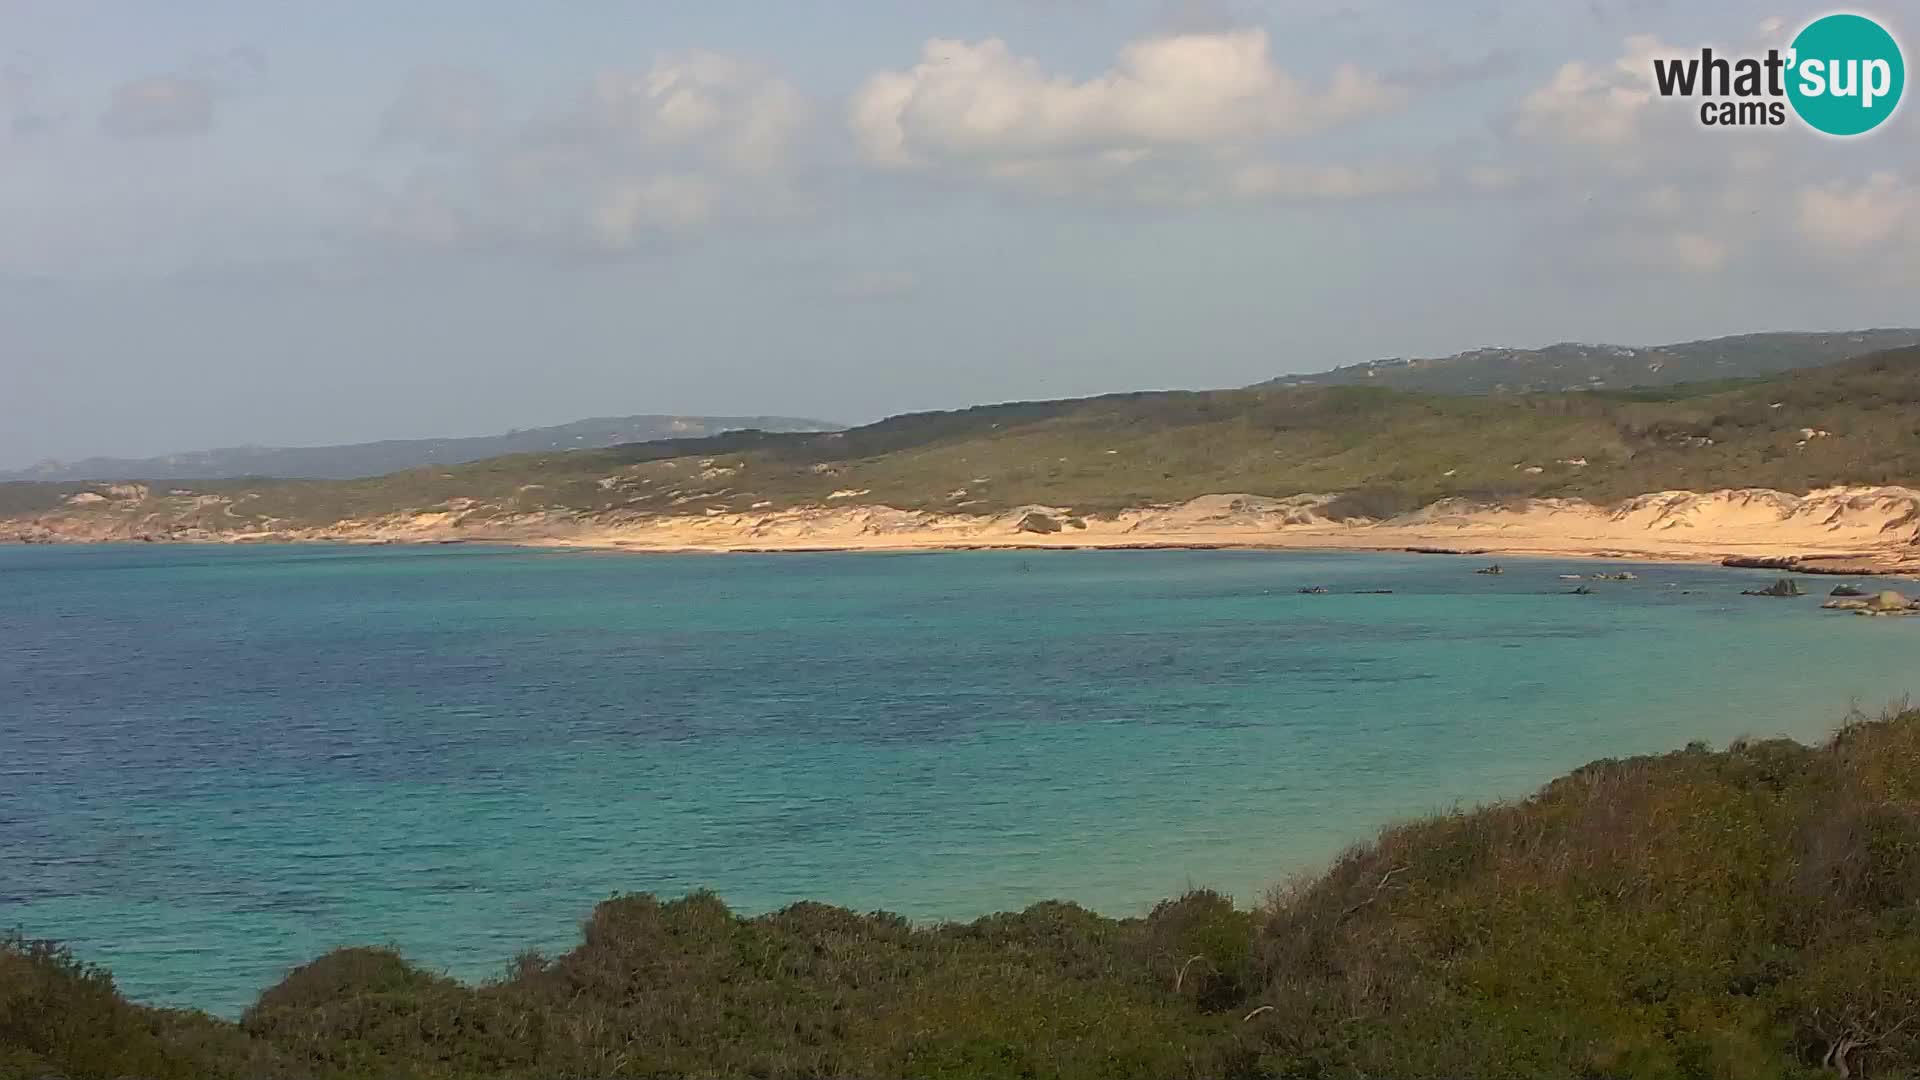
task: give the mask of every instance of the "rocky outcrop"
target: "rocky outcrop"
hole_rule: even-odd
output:
[[[1845,610],[1864,615],[1903,615],[1920,614],[1920,601],[1916,601],[1897,591],[1884,590],[1870,597],[1860,598],[1833,598],[1822,604],[1823,608],[1834,610]]]
[[[1810,575],[1839,576],[1876,576],[1904,572],[1902,561],[1889,556],[1863,553],[1781,556],[1730,556],[1721,560],[1722,565],[1737,568],[1767,569]]]
[[[1789,578],[1780,578],[1772,585],[1764,589],[1742,591],[1742,595],[1748,596],[1784,598],[1799,597],[1805,595],[1804,591],[1797,581]]]

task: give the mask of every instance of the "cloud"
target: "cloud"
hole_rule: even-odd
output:
[[[1697,272],[1716,272],[1725,266],[1728,255],[1726,244],[1701,232],[1683,232],[1672,235],[1669,242],[1669,252],[1675,265],[1682,269]]]
[[[706,166],[738,174],[767,175],[782,169],[809,112],[803,95],[781,76],[746,60],[714,52],[698,50],[662,56],[646,71],[607,71],[597,76],[580,108],[565,124],[577,135],[613,153],[694,160]]]
[[[1909,248],[1920,242],[1920,188],[1889,171],[1881,171],[1854,185],[1839,183],[1805,189],[1799,195],[1797,223],[1802,237],[1815,251],[1827,256],[1847,256],[1878,249]]]
[[[1037,60],[1018,55],[1000,38],[979,41],[931,40],[912,69],[882,71],[867,79],[849,102],[848,122],[864,160],[879,169],[937,170],[1062,192],[1116,181],[1143,167],[1194,155],[1230,160],[1267,141],[1321,131],[1348,120],[1393,109],[1404,103],[1405,91],[1356,66],[1341,66],[1321,87],[1311,87],[1273,63],[1264,30],[1242,29],[1165,35],[1136,42],[1123,49],[1111,70],[1081,82],[1046,70]]]
[[[220,101],[253,92],[265,77],[266,63],[259,51],[248,47],[238,47],[194,58],[182,71],[137,78],[115,87],[99,122],[103,131],[118,138],[180,138],[205,134],[214,126],[216,107]]]
[[[1652,35],[1628,37],[1623,54],[1609,65],[1573,61],[1563,64],[1548,82],[1531,92],[1521,101],[1513,126],[1518,135],[1564,143],[1613,146],[1634,142],[1641,134],[1642,118],[1655,97],[1652,79],[1652,58],[1675,53]]]
[[[1258,164],[1241,168],[1232,176],[1235,193],[1248,198],[1323,199],[1336,200],[1370,198],[1415,191],[1431,186],[1433,181],[1431,173],[1388,166],[1365,167]]]
[[[387,238],[417,238],[435,247],[483,245],[528,245],[583,253],[616,254],[647,250],[660,238],[722,223],[773,219],[799,213],[809,204],[796,180],[814,113],[807,98],[779,73],[745,59],[709,50],[661,54],[649,67],[602,70],[562,111],[513,124],[491,84],[472,74],[426,73],[413,78],[383,119],[383,145],[434,149],[442,159],[418,172],[376,215],[376,231]]]
[[[161,75],[142,78],[122,84],[114,90],[108,107],[101,118],[102,129],[111,135],[122,138],[185,137],[203,134],[213,128],[215,92],[210,82],[196,77]]]
[[[535,175],[563,176],[583,203],[590,241],[600,250],[617,252],[636,248],[648,234],[687,230],[722,218],[735,219],[777,212],[797,201],[787,179],[796,144],[810,119],[805,97],[780,75],[743,59],[707,50],[663,55],[644,71],[601,72],[573,111],[535,134],[535,143],[515,164]]]
[[[409,146],[436,152],[447,152],[475,146],[499,134],[506,120],[504,91],[496,80],[484,73],[461,68],[438,67],[419,69],[411,73],[395,100],[389,105],[381,120],[380,139],[389,146]]]
[[[666,174],[620,180],[609,184],[589,212],[592,237],[604,250],[619,251],[630,249],[644,232],[677,231],[708,223],[721,197],[717,184],[701,176]]]

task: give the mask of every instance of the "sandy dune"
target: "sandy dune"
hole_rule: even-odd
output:
[[[1920,570],[1920,490],[1888,487],[1827,489],[1802,496],[1758,489],[1650,494],[1609,509],[1576,500],[1531,500],[1507,508],[1447,501],[1392,519],[1333,521],[1319,513],[1328,497],[1308,495],[1277,499],[1248,495],[1210,495],[1177,506],[1128,511],[1112,519],[1085,519],[1081,528],[1060,508],[1026,507],[990,516],[940,514],[871,506],[807,509],[765,514],[662,518],[590,525],[530,542],[646,551],[907,550],[955,548],[1107,548],[1200,546],[1379,550],[1423,547],[1507,553],[1629,557],[1718,562],[1730,557],[1772,557],[1843,564],[1887,572]],[[1033,514],[1061,524],[1058,532],[1030,532]]]
[[[264,531],[137,533],[145,519],[65,510],[0,524],[21,539],[76,542],[151,539],[207,541],[484,542],[662,552],[1207,547],[1396,550],[1425,548],[1472,552],[1659,559],[1716,562],[1732,558],[1779,560],[1781,568],[1806,571],[1920,573],[1920,491],[1902,487],[1840,487],[1799,496],[1763,489],[1653,493],[1608,508],[1578,500],[1538,499],[1500,506],[1448,500],[1388,520],[1332,520],[1324,513],[1331,496],[1309,494],[1278,498],[1241,494],[1208,495],[1177,505],[1126,511],[1113,518],[1075,518],[1064,508],[1033,506],[990,515],[938,513],[871,505],[836,505],[777,511],[676,516],[535,514],[501,517],[472,506],[337,522],[327,526]]]

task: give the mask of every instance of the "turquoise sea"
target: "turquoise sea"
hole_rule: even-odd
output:
[[[1120,915],[1199,883],[1248,901],[1398,817],[1527,791],[1586,760],[1759,734],[1819,738],[1855,704],[1874,711],[1920,684],[1920,623],[1819,612],[1818,601],[1740,598],[1772,576],[1713,568],[1505,559],[1505,576],[1473,575],[1484,559],[1363,554],[1142,552],[649,556],[472,548],[194,547],[0,548],[0,926],[69,941],[139,999],[235,1013],[290,966],[342,943],[394,943],[419,962],[471,979],[496,973],[521,948],[565,949],[593,903],[613,892],[715,889],[742,912],[809,898],[927,918],[963,918],[1057,896]],[[1641,576],[1570,597],[1558,575],[1625,569]]]

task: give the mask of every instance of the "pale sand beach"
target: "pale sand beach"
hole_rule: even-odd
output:
[[[285,530],[173,533],[158,539],[206,542],[327,541],[365,543],[497,542],[515,545],[681,553],[1015,549],[1244,548],[1262,549],[1433,550],[1439,553],[1645,559],[1713,563],[1734,559],[1777,561],[1782,571],[1920,574],[1920,489],[1888,487],[1830,487],[1801,496],[1765,489],[1658,492],[1606,507],[1575,499],[1531,499],[1502,505],[1449,500],[1387,519],[1329,517],[1333,496],[1313,493],[1277,498],[1249,494],[1210,494],[1180,504],[1124,511],[1111,517],[1078,516],[1067,507],[1029,506],[983,515],[900,509],[881,505],[816,506],[775,511],[689,515],[574,515],[550,512],[513,516],[437,510]],[[59,542],[102,542],[150,538],[137,514],[113,518],[57,512],[13,522],[22,538]]]
[[[1718,563],[1730,558],[1782,558],[1806,565],[1796,568],[1881,573],[1920,572],[1920,491],[1899,487],[1828,489],[1801,496],[1760,489],[1652,493],[1609,509],[1577,500],[1531,500],[1505,508],[1445,502],[1387,520],[1331,520],[1321,513],[1328,497],[1305,495],[1282,499],[1240,494],[1207,495],[1177,506],[1128,511],[1111,518],[1075,518],[1063,508],[1025,507],[989,516],[942,514],[881,507],[813,508],[776,513],[656,518],[614,523],[588,523],[550,536],[520,538],[515,542],[637,551],[713,552],[838,550],[881,551],[1002,548],[1087,549],[1214,547],[1379,550],[1428,548],[1469,553],[1638,558]]]

